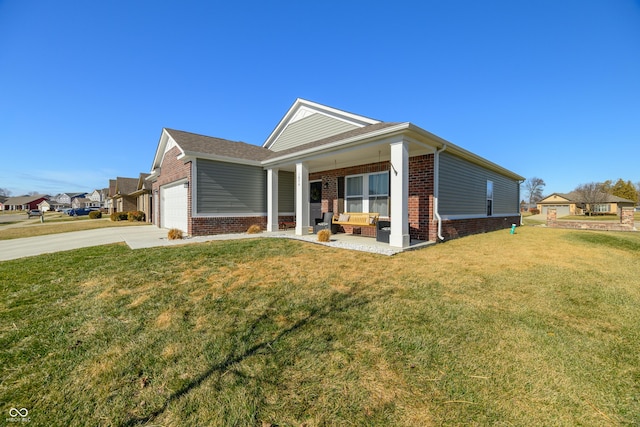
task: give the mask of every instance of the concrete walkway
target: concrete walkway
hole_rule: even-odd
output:
[[[275,238],[287,238],[322,244],[327,246],[387,255],[392,255],[407,250],[419,248],[433,244],[432,242],[411,241],[411,247],[406,249],[392,248],[387,244],[378,242],[373,238],[340,234],[331,236],[331,241],[327,243],[318,243],[316,235],[296,236],[292,230],[269,233],[249,234],[245,233],[191,237],[180,240],[168,240],[167,231],[150,225],[140,226],[114,227],[63,233],[16,239],[0,240],[0,261],[4,261],[43,254],[109,244],[124,242],[132,249],[139,249],[163,246],[169,246],[212,241],[231,240],[266,237]]]

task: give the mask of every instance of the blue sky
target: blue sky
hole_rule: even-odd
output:
[[[31,191],[50,193],[91,190],[108,186],[108,178],[149,172],[162,127],[167,127],[261,145],[297,97],[385,121],[408,121],[528,178],[538,176],[547,183],[544,193],[567,192],[583,183],[613,179],[640,181],[640,0],[441,1],[389,2],[355,1],[296,2],[145,1],[0,0],[0,186],[17,195]]]

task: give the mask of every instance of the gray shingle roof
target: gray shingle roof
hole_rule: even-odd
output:
[[[184,151],[240,159],[259,161],[266,159],[272,152],[265,148],[238,141],[233,141],[186,132],[172,129],[164,128]]]
[[[116,177],[116,189],[119,194],[124,195],[129,195],[137,190],[138,178],[134,178]]]

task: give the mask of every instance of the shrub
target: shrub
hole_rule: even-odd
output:
[[[102,218],[102,212],[98,211],[91,211],[89,214],[89,218],[92,219],[97,219]]]
[[[145,219],[145,213],[141,211],[133,211],[127,213],[127,220],[130,221],[144,221]]]
[[[540,210],[536,208],[532,208],[528,210],[530,211],[529,212],[533,215],[535,215],[540,214]]]
[[[247,231],[248,234],[255,234],[263,232],[261,226],[257,224],[254,224],[250,226]]]
[[[128,218],[128,213],[126,212],[114,212],[110,215],[110,219],[113,221],[118,221],[127,220]]]
[[[183,234],[182,230],[173,228],[168,231],[168,239],[171,240],[179,240],[183,239]]]
[[[317,234],[318,240],[320,242],[330,242],[331,230],[327,229],[322,229],[324,230],[320,230]]]

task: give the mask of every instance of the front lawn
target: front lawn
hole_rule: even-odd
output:
[[[464,238],[391,258],[280,239],[262,239],[207,243],[132,251],[124,245],[109,245],[0,263],[0,409],[6,418],[11,408],[27,408],[31,425],[85,426],[189,425],[252,426],[388,425],[393,426],[486,425],[640,425],[640,235],[636,233],[605,233],[522,227],[512,236],[507,230]]]

